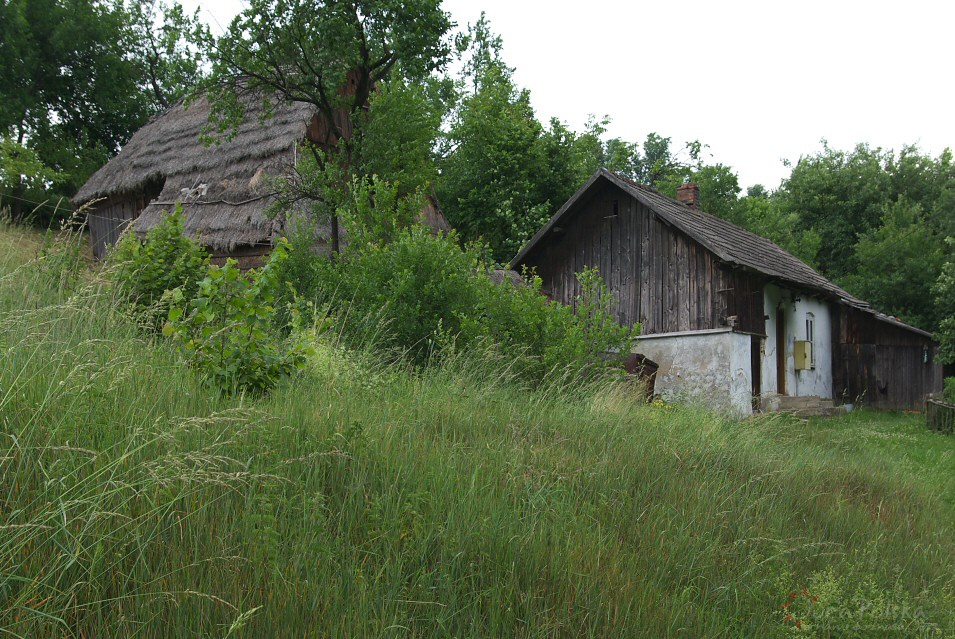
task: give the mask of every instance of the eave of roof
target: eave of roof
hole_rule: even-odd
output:
[[[606,181],[626,192],[650,209],[668,224],[678,229],[711,252],[720,260],[735,267],[757,272],[769,278],[795,287],[820,293],[845,305],[873,315],[881,321],[930,337],[931,333],[908,325],[896,319],[878,312],[866,302],[853,296],[771,241],[700,210],[691,208],[648,187],[637,184],[602,167],[577,191],[525,245],[509,264],[509,269],[516,270],[553,229],[577,212],[577,204],[583,200],[598,183]]]

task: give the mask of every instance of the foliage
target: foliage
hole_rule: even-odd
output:
[[[797,213],[800,229],[813,229],[820,234],[821,240],[818,262],[824,275],[836,279],[854,271],[857,266],[853,248],[861,235],[877,226],[882,213],[881,206],[885,201],[896,199],[890,195],[889,175],[885,170],[886,158],[881,149],[873,149],[866,145],[859,145],[850,152],[833,150],[824,142],[822,151],[815,155],[801,157],[784,183],[779,196],[784,211]]]
[[[944,381],[944,391],[943,396],[946,402],[953,404],[955,404],[955,377],[947,377]]]
[[[181,372],[181,362],[166,340],[146,339],[95,285],[64,300],[32,266],[38,235],[0,232],[0,477],[0,629],[23,637],[226,636],[309,636],[322,623],[341,636],[490,637],[663,637],[673,635],[780,639],[792,633],[778,613],[791,592],[837,581],[845,586],[837,602],[853,605],[857,588],[874,603],[884,593],[909,609],[880,608],[884,615],[865,637],[884,637],[906,621],[900,636],[947,636],[955,633],[955,500],[955,440],[928,431],[921,416],[860,410],[828,420],[759,416],[741,423],[683,407],[647,407],[626,385],[576,383],[572,388],[535,390],[500,380],[505,374],[474,359],[420,371],[388,366],[377,351],[354,355],[327,345],[308,369],[261,398],[223,396]]]
[[[535,118],[528,90],[518,90],[512,79],[513,70],[500,58],[501,40],[490,32],[488,23],[482,14],[481,20],[471,27],[469,37],[459,42],[459,46],[469,45],[471,50],[461,88],[464,92],[451,121],[448,137],[452,152],[442,161],[440,181],[436,185],[439,199],[445,206],[450,223],[468,240],[480,239],[489,244],[496,259],[506,260],[513,256],[524,242],[546,221],[551,212],[551,203],[541,188],[546,171],[540,140],[544,129]]]
[[[783,211],[778,198],[768,194],[760,187],[747,193],[745,197],[741,198],[728,220],[747,230],[770,240],[814,268],[817,267],[817,258],[821,241],[820,235],[814,229],[800,230],[799,214]]]
[[[180,84],[188,77],[174,70],[183,68],[183,48],[177,45],[186,35],[184,28],[198,24],[186,18],[176,3],[166,9],[170,20],[154,32],[160,34],[148,48],[143,39],[147,32],[153,33],[152,12],[142,9],[140,3],[102,2],[91,0],[11,0],[0,4],[0,137],[7,137],[35,154],[40,167],[46,167],[58,176],[50,194],[37,187],[36,181],[50,187],[42,172],[25,172],[24,179],[6,192],[14,198],[11,208],[14,219],[22,217],[24,200],[43,202],[51,195],[70,196],[98,168],[163,104],[157,101],[153,85],[168,88],[175,85],[179,91],[189,88]],[[50,209],[39,210],[39,223],[50,221]],[[194,59],[190,59],[196,74],[199,68]]]
[[[451,25],[448,14],[441,10],[439,0],[362,0],[350,3],[273,0],[252,0],[218,39],[207,39],[206,46],[213,64],[210,78],[204,84],[212,103],[211,122],[219,132],[235,132],[244,115],[249,96],[263,101],[265,119],[279,102],[298,102],[313,105],[328,128],[328,141],[314,140],[303,148],[312,157],[281,181],[282,201],[306,202],[316,223],[329,222],[330,250],[337,253],[341,247],[337,211],[341,196],[347,198],[352,178],[381,172],[383,178],[405,184],[409,193],[423,187],[434,173],[428,164],[442,110],[439,90],[426,90],[442,83],[433,81],[432,73],[442,68],[450,52],[445,36]],[[343,113],[358,132],[356,139],[341,126]],[[384,87],[381,98],[370,99],[379,84]]]
[[[475,252],[460,250],[455,243],[456,238],[434,238],[426,229],[416,228],[400,233],[391,244],[364,244],[339,262],[336,269],[329,274],[332,279],[324,284],[325,296],[348,317],[346,328],[353,336],[353,343],[357,345],[379,330],[382,322],[386,323],[386,330],[394,345],[408,352],[411,359],[419,363],[426,362],[435,346],[435,338],[442,330],[457,333],[459,329],[456,312],[474,305],[474,289],[470,284],[478,266]]]
[[[630,351],[641,326],[626,327],[619,324],[613,314],[614,298],[596,269],[586,269],[577,275],[581,290],[574,308],[550,301],[541,293],[541,279],[532,273],[524,272],[525,285],[493,284],[488,276],[477,280],[477,303],[470,314],[460,313],[461,322],[460,345],[492,343],[505,353],[518,356],[513,365],[524,377],[539,380],[556,370],[576,373],[620,364]]]
[[[271,332],[274,311],[272,291],[275,287],[273,265],[278,257],[271,260],[261,271],[241,272],[231,258],[222,266],[212,265],[198,285],[198,292],[190,297],[180,287],[167,293],[170,303],[168,321],[163,328],[163,334],[171,336],[190,364],[213,386],[231,394],[246,392],[257,394],[268,391],[281,379],[302,366],[309,351],[306,343],[300,336],[284,341]]]
[[[850,151],[834,150],[823,140],[823,149],[815,155],[804,156],[796,163],[778,195],[782,211],[795,213],[798,217],[800,230],[814,229],[822,239],[818,260],[822,273],[832,279],[838,280],[859,270],[860,257],[855,248],[861,238],[878,230],[887,216],[892,217],[890,209],[902,201],[919,206],[922,213],[921,224],[929,229],[933,245],[938,245],[944,235],[945,220],[950,218],[950,206],[945,206],[945,194],[955,187],[955,169],[950,151],[945,151],[937,159],[923,155],[915,146],[906,146],[898,153],[860,144]]]
[[[295,316],[304,317],[316,317],[320,314],[319,295],[322,285],[330,279],[327,272],[334,268],[331,261],[315,254],[313,227],[309,224],[303,223],[289,229],[288,237],[282,238],[276,244],[270,256],[269,267],[272,271],[269,294],[273,297],[274,313],[272,319],[273,330],[278,333],[287,334],[291,332]]]
[[[618,326],[609,310],[613,300],[597,274],[591,270],[581,275],[583,292],[575,315],[572,308],[548,301],[540,292],[540,278],[531,278],[529,286],[498,285],[490,279],[478,245],[458,246],[456,235],[436,237],[421,227],[399,231],[391,243],[367,243],[355,247],[332,267],[324,270],[323,298],[339,317],[348,342],[355,347],[375,337],[405,352],[411,361],[421,365],[455,351],[492,348],[505,355],[526,379],[540,380],[555,368],[579,370],[599,366],[606,351],[628,352],[634,330]]]
[[[56,171],[45,165],[34,150],[20,144],[5,136],[0,136],[0,193],[5,192],[9,193],[18,187],[28,191],[42,191],[55,183],[61,177]]]
[[[166,317],[168,308],[165,295],[168,290],[179,289],[184,297],[191,298],[196,294],[210,258],[205,249],[194,240],[184,235],[181,206],[177,206],[174,212],[163,215],[159,223],[147,232],[143,241],[131,232],[125,233],[108,255],[110,266],[109,274],[120,297],[128,303],[139,322],[155,331],[160,329]]]
[[[402,195],[428,188],[437,176],[435,149],[439,143],[442,121],[447,112],[451,99],[449,83],[443,79],[429,77],[413,82],[397,77],[381,82],[377,91],[371,96],[367,114],[358,119],[353,163],[356,176],[376,176],[395,185]]]
[[[855,248],[855,258],[858,265],[857,270],[843,279],[844,285],[877,308],[916,326],[934,327],[939,325],[932,290],[944,261],[944,253],[932,229],[925,221],[925,215],[920,206],[900,196],[899,200],[885,206],[880,226],[862,234]]]
[[[271,0],[251,0],[221,37],[206,44],[214,67],[207,86],[213,95],[214,118],[222,131],[237,124],[244,108],[239,97],[245,94],[264,94],[267,104],[280,100],[309,103],[322,113],[338,140],[345,138],[333,115],[340,109],[354,115],[366,106],[376,84],[384,80],[396,69],[409,80],[420,80],[442,66],[449,52],[444,36],[451,26],[448,16],[435,0],[400,2],[393,0],[362,0],[350,3]]]
[[[393,240],[399,232],[412,226],[423,207],[425,200],[420,191],[405,195],[401,194],[397,184],[373,175],[369,177],[354,177],[346,195],[347,199],[337,208],[337,214],[347,234],[348,242],[357,248],[368,244],[385,244]]]
[[[955,363],[955,260],[951,257],[955,251],[955,236],[946,239],[948,249],[947,253],[949,257],[943,266],[933,289],[937,312],[941,319],[935,335],[940,345],[940,354],[943,362]]]
[[[204,77],[203,69],[206,59],[200,44],[210,38],[209,29],[199,20],[199,8],[190,17],[177,1],[170,5],[164,0],[147,0],[143,2],[131,2],[128,6],[128,46],[132,57],[136,62],[151,99],[158,108],[165,109],[194,89]]]

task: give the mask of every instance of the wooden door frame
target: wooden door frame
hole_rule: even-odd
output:
[[[777,394],[786,396],[786,333],[785,310],[781,305],[776,307],[776,320],[775,324],[776,336],[776,362],[777,384]]]

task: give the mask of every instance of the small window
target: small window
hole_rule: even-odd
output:
[[[806,340],[809,344],[809,370],[815,370],[815,361],[814,326],[814,313],[806,313]]]

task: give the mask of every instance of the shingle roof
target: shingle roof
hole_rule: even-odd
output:
[[[575,204],[601,182],[608,182],[622,189],[656,213],[661,219],[680,230],[714,254],[723,262],[761,273],[773,279],[824,294],[854,308],[873,314],[879,319],[927,335],[931,334],[875,311],[868,303],[853,296],[771,241],[706,212],[690,207],[651,188],[634,182],[606,169],[599,169],[575,195],[570,198],[542,229],[538,231],[510,263],[510,268],[515,269],[536,249],[551,229],[578,212]]]

